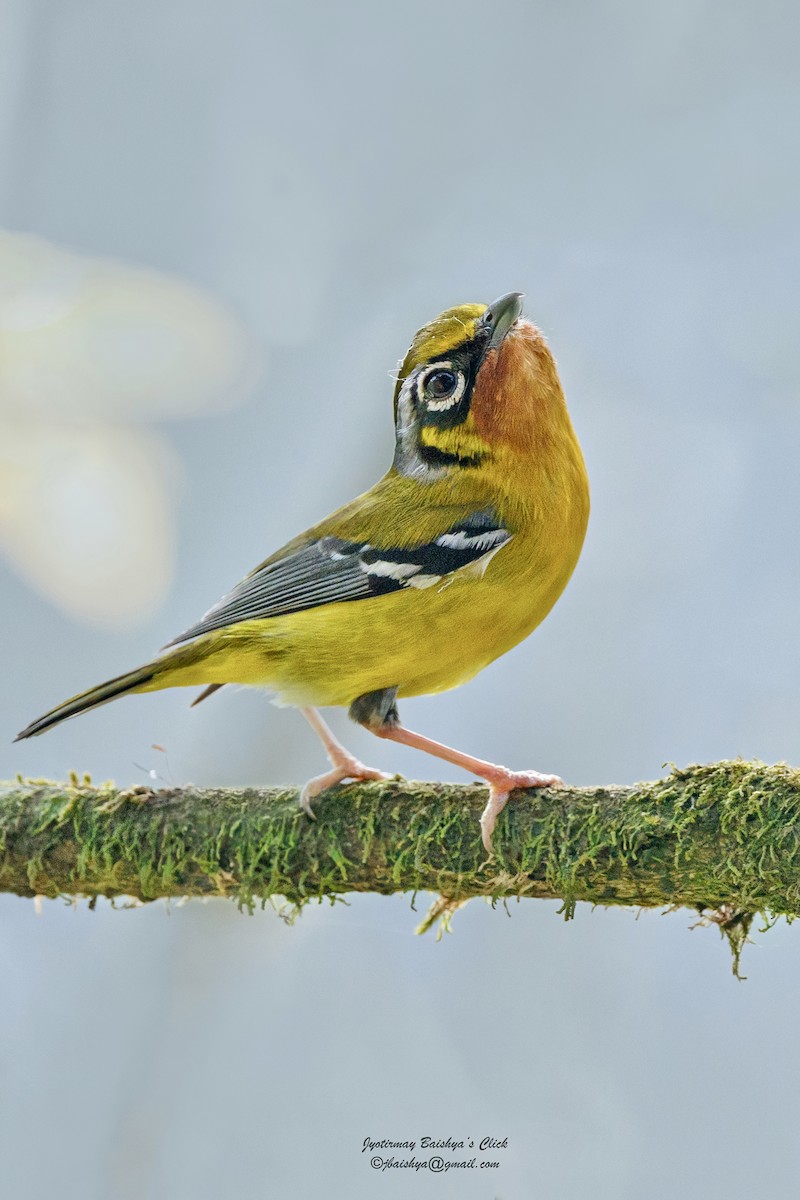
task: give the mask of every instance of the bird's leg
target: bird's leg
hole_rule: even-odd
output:
[[[345,748],[336,738],[317,710],[312,707],[304,707],[299,710],[307,720],[319,737],[332,764],[332,770],[308,781],[302,789],[299,803],[309,817],[315,818],[311,803],[321,792],[345,779],[362,780],[384,780],[393,777],[387,773],[365,766],[351,754]]]
[[[391,740],[430,754],[460,767],[474,775],[485,780],[489,785],[489,799],[480,819],[483,843],[488,853],[492,854],[492,836],[498,816],[505,806],[513,790],[563,784],[560,777],[532,771],[514,772],[504,767],[474,757],[407,729],[395,722],[390,721],[378,726],[372,726],[370,731],[380,737]]]

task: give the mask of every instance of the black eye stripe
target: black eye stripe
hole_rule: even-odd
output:
[[[432,481],[451,469],[478,467],[481,457],[473,453],[457,453],[457,447],[448,445],[446,449],[431,443],[436,441],[436,437],[423,439],[423,430],[450,430],[464,424],[469,415],[474,387],[489,339],[488,331],[482,327],[477,329],[473,338],[416,364],[401,383],[396,394],[396,443],[394,464],[399,473],[425,481]],[[437,396],[431,389],[425,390],[436,372],[453,372],[457,379],[456,388],[451,394]],[[450,380],[442,379],[442,385],[448,384]]]

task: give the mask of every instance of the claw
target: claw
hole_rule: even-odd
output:
[[[156,793],[153,788],[145,784],[138,784],[120,791],[110,799],[97,807],[97,811],[104,814],[112,814],[116,812],[128,803],[133,803],[145,805],[150,803],[156,798]]]
[[[500,768],[496,768],[497,773],[489,782],[489,799],[480,818],[482,841],[488,854],[493,855],[492,837],[498,817],[504,808],[513,790],[553,786],[563,786],[563,781],[559,776],[539,773],[534,771],[526,772],[513,772]]]
[[[312,802],[321,792],[347,779],[358,781],[388,780],[393,777],[385,772],[368,767],[349,755],[347,755],[329,771],[308,781],[301,790],[299,801],[300,806],[309,817],[317,819],[312,807]]]

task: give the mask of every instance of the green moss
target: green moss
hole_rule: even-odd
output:
[[[141,900],[186,895],[227,896],[249,911],[276,896],[292,915],[310,901],[327,897],[333,902],[349,891],[435,891],[444,897],[447,920],[461,900],[474,896],[559,897],[565,918],[573,916],[577,902],[643,906],[681,905],[706,913],[741,913],[734,923],[718,921],[738,960],[752,913],[792,917],[800,911],[800,772],[788,766],[736,761],[674,769],[663,779],[626,788],[548,789],[514,797],[498,820],[493,858],[483,851],[478,820],[486,799],[483,787],[411,783],[399,779],[333,788],[318,801],[316,822],[300,812],[295,789],[119,789],[72,772],[68,781],[22,780],[0,787],[0,887],[20,894],[133,896]]]

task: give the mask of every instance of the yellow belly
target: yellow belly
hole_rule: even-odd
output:
[[[324,606],[281,617],[243,623],[198,639],[193,663],[154,685],[225,682],[264,686],[274,692],[279,702],[295,705],[348,705],[361,694],[395,686],[400,697],[438,692],[460,685],[528,635],[542,621],[562,591],[576,562],[581,540],[543,561],[522,539],[503,548],[489,563],[482,577],[467,570],[455,573],[447,583],[422,590],[410,588],[376,598]]]

